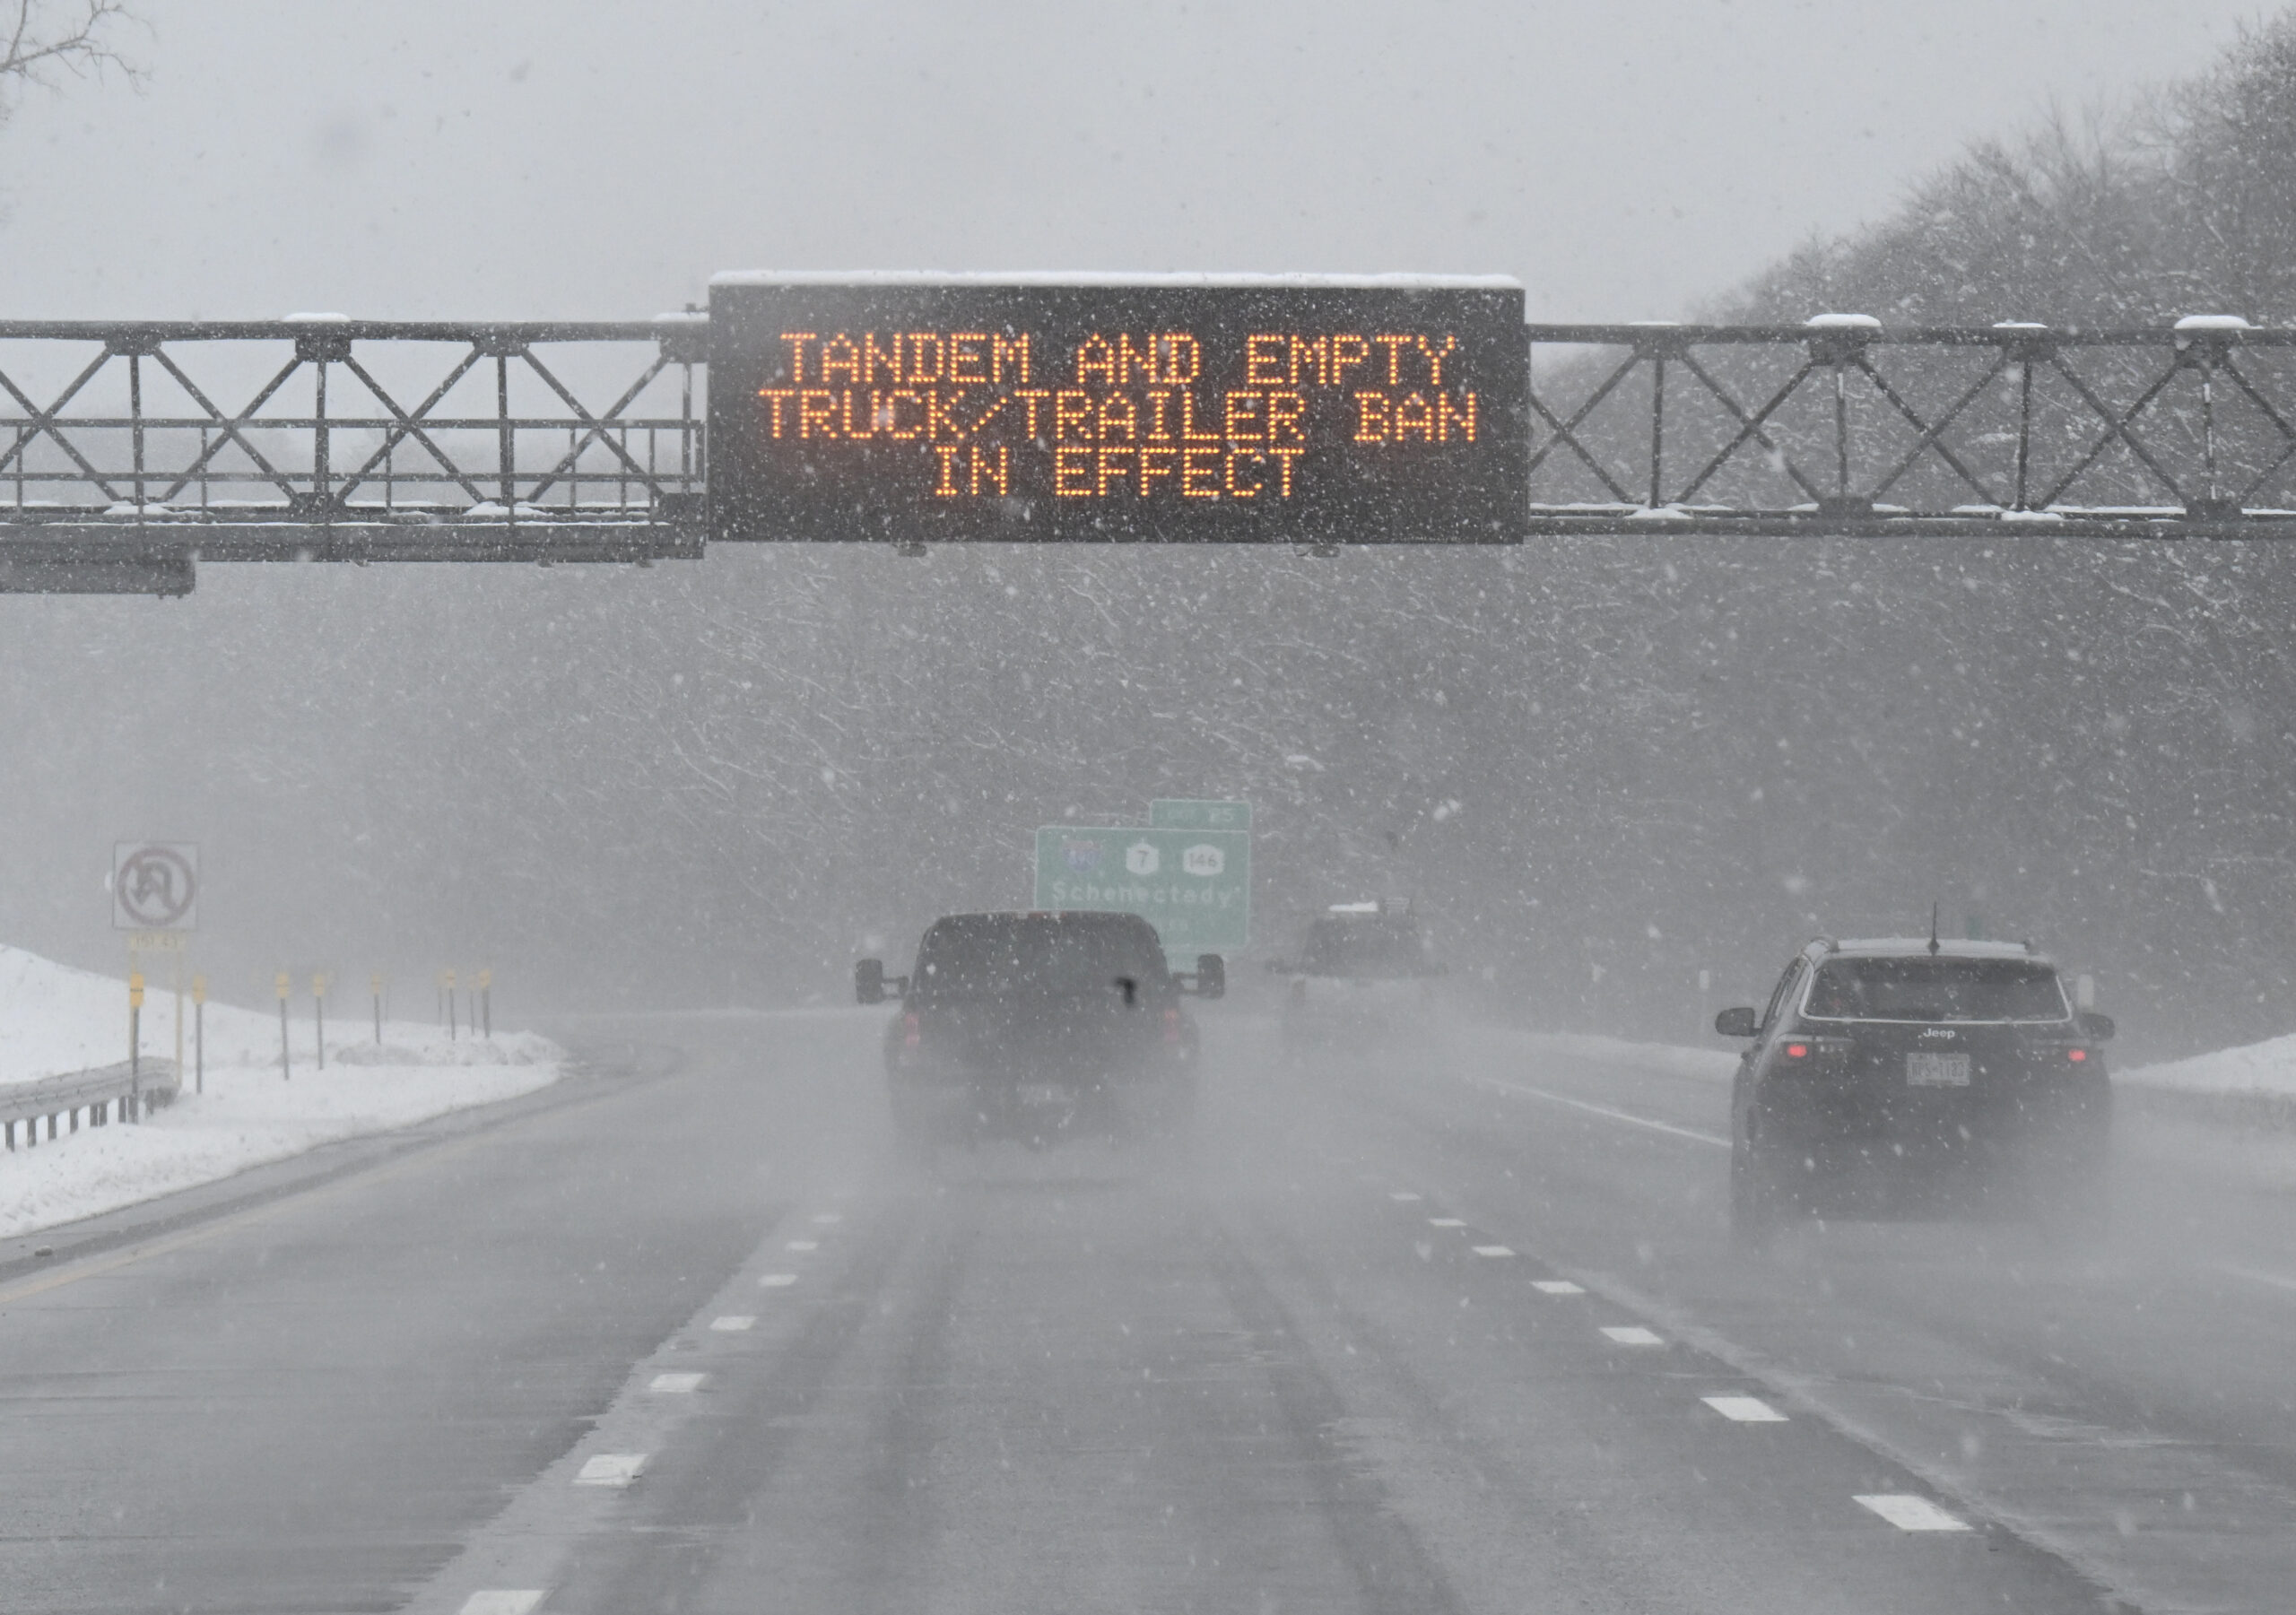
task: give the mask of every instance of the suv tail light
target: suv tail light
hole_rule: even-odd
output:
[[[915,1051],[921,1044],[921,1024],[919,1015],[913,1011],[904,1014],[902,1020],[904,1049]]]
[[[1170,1045],[1177,1045],[1182,1041],[1182,1022],[1180,1012],[1175,1007],[1168,1007],[1163,1012],[1163,1040]]]

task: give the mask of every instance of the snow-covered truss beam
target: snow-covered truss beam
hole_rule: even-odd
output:
[[[700,553],[705,406],[695,373],[706,360],[706,317],[678,316],[639,323],[366,322],[321,316],[266,322],[0,322],[0,591],[186,593],[197,560],[651,561]]]
[[[317,316],[265,322],[0,322],[0,591],[185,593],[199,560],[644,561],[699,556],[704,533],[707,317],[691,314],[643,322],[367,322]],[[2296,334],[2208,316],[2152,330],[2083,331],[2029,325],[1897,329],[1856,316],[1828,316],[1798,326],[1532,326],[1528,534],[2215,538],[2296,538]]]
[[[2161,329],[2076,332],[2017,322],[1975,328],[1891,329],[1861,316],[1826,316],[1796,326],[1533,326],[1530,534],[1619,534],[1888,536],[1922,533],[1996,539],[2030,534],[2102,538],[2291,538],[2296,527],[2296,331],[2261,330],[2231,317],[2193,317]]]

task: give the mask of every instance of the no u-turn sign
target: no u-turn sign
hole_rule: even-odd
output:
[[[114,929],[146,932],[189,932],[196,929],[199,881],[198,846],[192,843],[116,842],[110,885]]]

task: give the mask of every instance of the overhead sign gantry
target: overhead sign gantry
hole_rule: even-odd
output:
[[[1528,373],[1521,286],[1505,279],[1429,277],[794,275],[723,274],[711,283],[710,535],[715,540],[1222,543],[1518,542],[1527,511]]]
[[[261,322],[0,321],[0,592],[187,593],[199,561],[647,561],[698,557],[715,542],[1053,542],[1486,544],[1565,535],[2229,539],[2296,538],[2296,332],[2208,314],[2136,331],[2058,330],[2026,322],[1915,330],[1848,314],[1779,326],[1524,326],[1520,287],[1489,277],[744,275],[719,276],[709,308],[641,322],[369,322],[325,314]]]

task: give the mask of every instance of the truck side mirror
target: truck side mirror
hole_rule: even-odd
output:
[[[1198,954],[1194,979],[1196,995],[1207,999],[1219,999],[1224,997],[1226,982],[1224,959],[1214,953]]]
[[[1717,1033],[1725,1037],[1751,1038],[1757,1036],[1760,1030],[1760,1013],[1752,1007],[1732,1007],[1718,1012],[1714,1024]]]
[[[886,979],[882,960],[873,958],[865,958],[857,961],[855,967],[855,988],[857,1003],[863,1005],[874,1005],[883,1002],[887,996]]]
[[[2092,1011],[2083,1011],[2079,1013],[2078,1020],[2081,1031],[2085,1038],[2096,1041],[2109,1040],[2115,1035],[2116,1026],[2112,1017]]]

